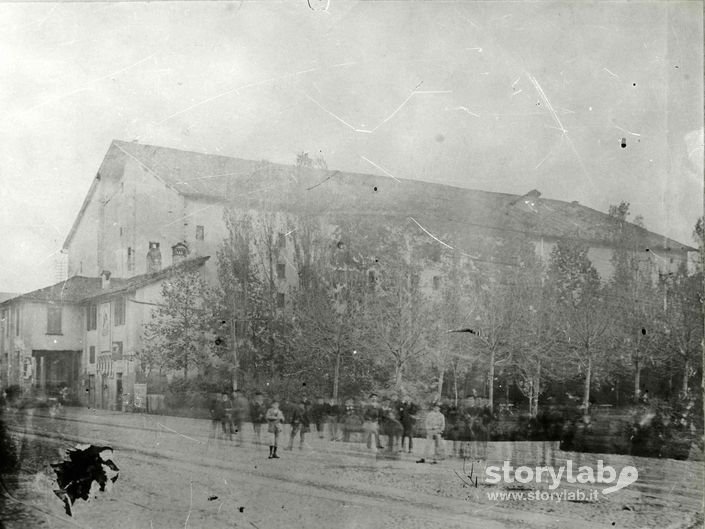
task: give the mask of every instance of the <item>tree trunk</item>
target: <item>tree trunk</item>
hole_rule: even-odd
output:
[[[488,389],[489,407],[493,412],[494,408],[494,391],[495,359],[495,352],[494,347],[491,351],[490,358],[489,374],[488,377],[489,378]]]
[[[588,351],[588,365],[586,370],[585,381],[584,393],[583,404],[584,415],[588,415],[589,411],[590,399],[590,390],[592,371],[592,358]]]
[[[453,383],[454,401],[454,405],[457,406],[458,404],[458,388],[457,373],[457,369],[453,369]]]
[[[440,402],[442,398],[442,393],[444,381],[444,369],[441,368],[439,371],[440,371],[438,379],[438,387],[437,391],[436,402]]]
[[[689,359],[686,359],[685,362],[683,376],[682,392],[684,399],[688,395],[689,387],[689,379],[690,363]]]
[[[642,368],[639,361],[638,356],[635,360],[634,386],[634,403],[638,402],[641,394],[641,386],[640,382],[641,376],[641,370]]]
[[[534,377],[532,384],[533,402],[533,408],[530,412],[532,417],[536,417],[538,414],[538,407],[540,391],[541,365],[541,363],[539,360],[537,368],[537,373]]]
[[[401,389],[403,373],[403,364],[399,362],[395,362],[395,390],[398,391]]]
[[[337,400],[338,396],[339,388],[339,375],[341,359],[341,355],[339,351],[336,355],[336,358],[334,370],[333,391],[332,398]]]
[[[237,316],[235,304],[233,299],[232,316],[231,331],[232,353],[232,362],[233,360],[232,369],[232,389],[234,390],[238,389],[237,374],[238,376],[238,362],[237,339]]]

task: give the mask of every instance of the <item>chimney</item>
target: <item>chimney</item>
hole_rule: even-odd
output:
[[[147,256],[147,273],[159,271],[161,268],[161,259],[160,242],[149,242],[149,250]]]
[[[106,270],[103,270],[100,275],[101,277],[101,288],[104,289],[109,289],[110,287],[110,282],[111,272]]]
[[[172,246],[172,264],[176,265],[184,261],[189,254],[189,250],[187,244],[183,242],[180,242]]]

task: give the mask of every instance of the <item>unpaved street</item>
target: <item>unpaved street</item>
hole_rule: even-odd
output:
[[[471,487],[462,478],[468,473],[462,461],[449,459],[438,465],[419,465],[412,455],[398,460],[379,459],[358,444],[334,443],[311,436],[303,450],[280,450],[281,460],[267,460],[267,447],[254,444],[248,424],[243,447],[229,441],[209,439],[209,422],[190,419],[67,409],[61,417],[17,416],[9,422],[13,438],[22,443],[22,471],[13,482],[2,519],[6,527],[195,528],[237,527],[274,528],[418,528],[585,527],[688,527],[695,522],[702,492],[702,474],[697,463],[649,460],[649,468],[640,473],[640,488],[626,489],[593,503],[488,501],[487,486]],[[120,475],[113,489],[90,502],[77,501],[72,519],[64,514],[62,504],[51,491],[51,470],[47,465],[60,459],[60,451],[79,442],[113,446]],[[506,446],[488,447],[488,457],[504,458]],[[516,452],[511,457],[526,460],[535,455]]]

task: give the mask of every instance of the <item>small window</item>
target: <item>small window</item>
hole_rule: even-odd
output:
[[[47,306],[47,334],[61,334],[62,318],[62,308],[54,306]]]
[[[286,275],[286,265],[284,264],[277,264],[277,275],[278,279],[285,279]]]
[[[96,330],[97,326],[97,306],[94,304],[92,304],[87,307],[87,331]]]
[[[283,293],[278,293],[277,296],[277,307],[281,309],[283,309],[285,306],[285,294]]]
[[[95,362],[95,346],[90,346],[89,349],[89,362],[90,364],[94,364]]]
[[[123,227],[120,227],[119,230],[120,235],[122,238],[123,234]]]
[[[15,330],[15,335],[19,337],[20,331],[20,308],[21,307],[17,306],[13,309],[14,314]]]
[[[122,360],[123,358],[123,342],[119,341],[117,341],[112,343],[112,359],[113,361]]]
[[[135,252],[132,247],[128,247],[127,250],[127,270],[129,271],[133,271],[135,266]]]
[[[200,225],[197,225],[196,228],[196,240],[204,240],[204,226]]]
[[[114,326],[119,326],[124,325],[125,321],[125,298],[119,298],[115,300],[113,302]]]
[[[441,282],[441,280],[440,276],[433,276],[433,289],[435,290],[439,290]]]
[[[278,247],[282,249],[286,247],[286,236],[285,234],[280,232],[278,235]]]
[[[374,271],[373,270],[369,270],[371,271],[368,271],[368,282],[370,285],[374,285],[376,281],[376,276]]]

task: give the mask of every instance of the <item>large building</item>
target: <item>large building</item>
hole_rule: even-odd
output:
[[[434,243],[460,248],[470,255],[487,242],[522,238],[533,243],[538,254],[546,259],[558,239],[574,238],[589,246],[589,257],[603,278],[611,275],[611,255],[618,240],[638,241],[634,247],[654,274],[671,271],[688,261],[688,254],[695,249],[574,202],[546,199],[536,190],[520,195],[493,193],[396,178],[281,165],[183,151],[116,140],[110,146],[63,246],[67,258],[68,280],[0,302],[0,384],[43,389],[65,385],[88,404],[106,408],[117,407],[134,386],[134,355],[142,347],[142,328],[160,295],[160,284],[172,272],[184,267],[201,271],[206,280],[216,282],[217,249],[227,234],[224,213],[228,206],[256,214],[265,210],[281,214],[275,238],[278,250],[276,267],[278,302],[283,308],[289,288],[296,283],[289,241],[292,231],[283,218],[313,216],[331,224],[344,217],[364,217],[399,226]],[[432,270],[426,279],[434,281]]]

